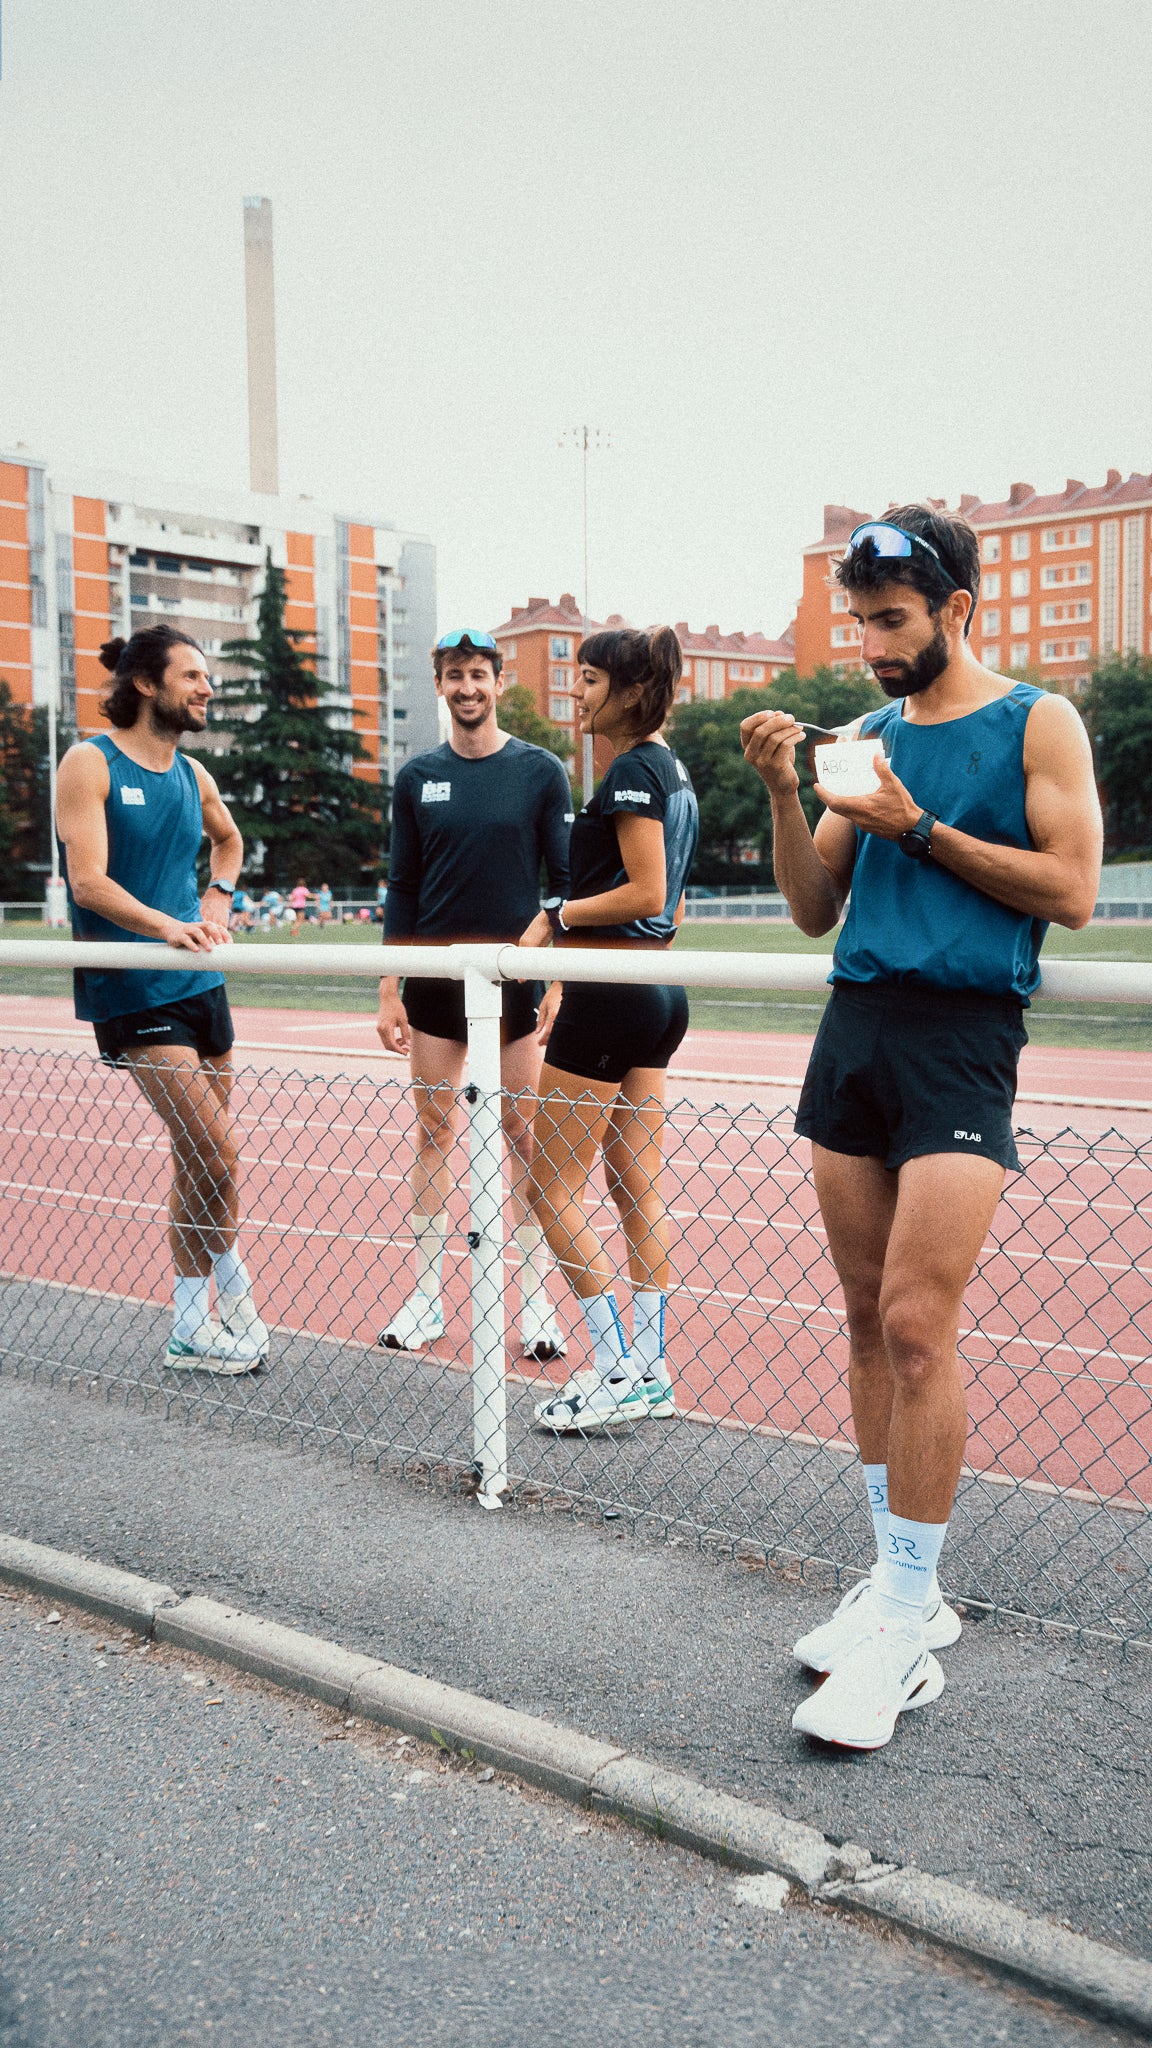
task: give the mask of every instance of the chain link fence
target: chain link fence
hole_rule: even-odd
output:
[[[562,1276],[549,1276],[569,1355],[546,1368],[520,1354],[517,1280],[506,1254],[495,1092],[465,1088],[460,1108],[470,1127],[472,1184],[459,1146],[444,1274],[445,1336],[419,1355],[381,1350],[377,1336],[413,1285],[407,1183],[415,1119],[410,1086],[396,1078],[239,1068],[233,1085],[243,1219],[241,1246],[274,1342],[265,1368],[239,1379],[170,1371],[162,1361],[171,1321],[171,1270],[165,1236],[170,1175],[168,1135],[128,1073],[103,1067],[90,1054],[0,1051],[4,1147],[0,1186],[0,1368],[144,1408],[302,1447],[329,1446],[397,1468],[438,1469],[468,1489],[498,1476],[512,1500],[588,1506],[715,1542],[788,1571],[815,1559],[847,1571],[870,1564],[871,1532],[850,1432],[843,1305],[793,1114],[740,1099],[669,1104],[662,1183],[673,1232],[668,1348],[678,1414],[587,1437],[553,1437],[534,1424],[533,1406],[588,1360],[584,1329]],[[1152,1147],[1122,1135],[1020,1129],[1021,1175],[1011,1177],[967,1299],[961,1346],[969,1387],[971,1436],[942,1574],[953,1597],[1140,1642],[1152,1634]],[[627,1273],[619,1215],[597,1167],[586,1212],[616,1270]]]

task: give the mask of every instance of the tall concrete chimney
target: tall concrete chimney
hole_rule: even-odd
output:
[[[244,200],[244,225],[250,461],[250,487],[254,492],[277,495],[279,489],[272,211],[270,199],[250,196]]]

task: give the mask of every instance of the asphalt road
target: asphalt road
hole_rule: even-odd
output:
[[[586,2039],[659,2048],[868,2042],[1060,2048],[1124,2038],[933,1955],[789,1900],[777,1911],[740,1903],[737,1880],[701,1860],[418,1745],[28,1598],[0,1598],[4,1683],[0,1691],[5,1896],[0,1927],[0,2044],[13,2048],[137,2048],[205,2041],[231,2045],[483,2043],[485,2048]]]
[[[790,1714],[805,1686],[788,1653],[793,1639],[829,1608],[829,1594],[660,1542],[646,1543],[552,1513],[511,1510],[490,1517],[456,1498],[323,1455],[304,1455],[133,1412],[111,1402],[0,1377],[0,1524],[14,1533],[197,1590],[623,1745],[720,1787],[760,1799],[878,1855],[958,1879],[1143,1956],[1152,1956],[1149,1880],[1152,1873],[1152,1661],[1059,1636],[974,1624],[945,1659],[949,1684],[932,1710],[906,1717],[890,1747],[869,1759],[820,1751],[791,1734]]]

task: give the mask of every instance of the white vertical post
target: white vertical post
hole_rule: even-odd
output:
[[[487,1509],[499,1508],[507,1483],[504,1285],[503,1160],[500,1106],[500,1054],[501,986],[470,967],[464,978],[469,1058],[469,1081],[466,1093],[469,1115],[470,1179],[469,1243],[471,1250],[473,1359],[472,1364],[474,1464],[479,1476],[478,1504]]]

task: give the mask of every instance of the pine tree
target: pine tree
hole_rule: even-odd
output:
[[[335,726],[333,710],[325,701],[333,692],[306,662],[297,644],[306,636],[285,627],[286,577],[268,556],[255,638],[226,643],[221,655],[244,674],[221,684],[211,718],[211,728],[228,736],[227,752],[199,754],[215,778],[243,836],[246,848],[245,873],[251,881],[286,889],[302,876],[311,882],[359,883],[365,869],[377,869],[385,836],[384,792],[352,774],[352,763],[370,758],[355,732]]]
[[[8,681],[0,679],[0,867],[10,896],[39,893],[50,859],[48,732],[46,711],[41,707],[33,711],[15,702]]]

